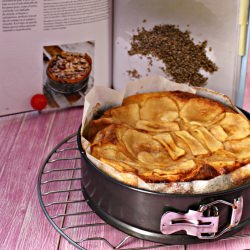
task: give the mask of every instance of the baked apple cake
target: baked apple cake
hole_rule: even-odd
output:
[[[62,52],[58,54],[52,57],[52,58],[49,62],[47,69],[47,74],[50,79],[51,80],[58,83],[75,84],[76,84],[86,79],[91,71],[91,61],[90,57],[86,54],[69,52]]]
[[[229,173],[242,166],[250,163],[250,123],[243,115],[220,103],[213,100],[190,93],[178,91],[171,92],[159,92],[138,94],[125,98],[121,106],[107,110],[97,119],[91,121],[87,134],[89,140],[91,144],[91,155],[118,171],[122,173],[130,173],[139,177],[146,182],[178,182],[198,180],[207,180],[223,174]]]

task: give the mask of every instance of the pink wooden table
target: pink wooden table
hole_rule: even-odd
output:
[[[81,121],[82,112],[82,108],[74,108],[57,112],[52,112],[39,114],[35,112],[13,115],[0,118],[0,143],[1,141],[0,154],[2,157],[0,171],[0,189],[1,193],[0,212],[0,249],[13,250],[11,249],[28,250],[38,249],[51,250],[59,249],[77,249],[70,244],[53,228],[46,218],[42,210],[38,200],[37,189],[37,176],[44,161],[53,148],[66,137],[77,131]],[[246,237],[229,240],[223,240],[218,242],[195,245],[181,246],[165,246],[157,249],[185,250],[222,249],[234,250],[232,249],[250,249],[250,237]],[[113,238],[114,241],[120,237],[122,239],[124,234],[114,230],[108,226],[104,227],[92,228],[90,233],[96,236]],[[124,248],[146,247],[151,243],[130,239]],[[92,242],[82,245],[91,249],[112,249],[102,243],[96,242]],[[239,234],[250,234],[250,225]],[[74,233],[84,232],[84,228],[79,230]],[[91,217],[87,219],[99,220],[95,217]],[[79,207],[84,206],[80,202]]]

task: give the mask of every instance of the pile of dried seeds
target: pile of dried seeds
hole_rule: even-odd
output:
[[[171,76],[173,81],[180,83],[188,83],[194,86],[202,86],[206,84],[207,78],[200,73],[201,68],[202,69],[207,72],[212,73],[218,70],[216,64],[209,59],[206,54],[207,41],[203,41],[202,43],[195,44],[190,36],[190,31],[181,31],[176,25],[158,25],[147,31],[145,28],[137,29],[137,33],[132,37],[131,44],[131,48],[127,53],[132,56],[137,54],[145,56],[151,56],[163,62],[165,66],[162,69],[166,74]]]

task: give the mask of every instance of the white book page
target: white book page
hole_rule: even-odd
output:
[[[111,80],[111,22],[112,0],[92,0],[84,1],[72,0],[68,1],[62,0],[21,0],[15,1],[1,0],[0,35],[0,74],[1,78],[0,89],[0,115],[25,111],[32,109],[30,103],[31,97],[38,93],[43,93],[46,87],[46,93],[51,102],[47,105],[47,109],[56,108],[63,108],[83,104],[83,99],[85,94],[94,84],[101,85],[110,86]],[[86,79],[84,88],[77,90],[67,90],[65,94],[63,88],[59,89],[48,86],[47,66],[53,56],[59,51],[64,51],[85,56],[86,53],[91,61],[91,70]],[[77,77],[71,76],[75,79],[82,77],[78,73]]]
[[[190,31],[190,37],[194,39],[195,44],[207,40],[206,55],[218,66],[218,70],[213,73],[202,72],[208,79],[204,87],[226,94],[234,101],[237,95],[238,84],[240,68],[240,57],[238,53],[239,27],[239,1],[231,0],[173,0],[116,0],[114,3],[114,34],[113,32],[114,53],[113,84],[115,89],[121,90],[127,82],[144,76],[161,75],[167,77],[171,80],[171,75],[167,75],[161,68],[165,66],[163,62],[154,57],[148,58],[139,54],[129,55],[128,52],[131,48],[131,43],[133,36],[138,34],[138,30],[143,28],[148,31],[152,30],[157,25],[178,25],[178,29],[184,32],[186,30]]]

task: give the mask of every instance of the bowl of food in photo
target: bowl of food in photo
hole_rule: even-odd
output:
[[[52,57],[49,62],[47,68],[47,75],[48,79],[47,84],[49,88],[56,92],[64,94],[69,94],[74,93],[81,90],[86,90],[88,86],[88,82],[89,76],[91,72],[92,66],[92,61],[90,56],[86,53],[80,53],[64,51]]]

